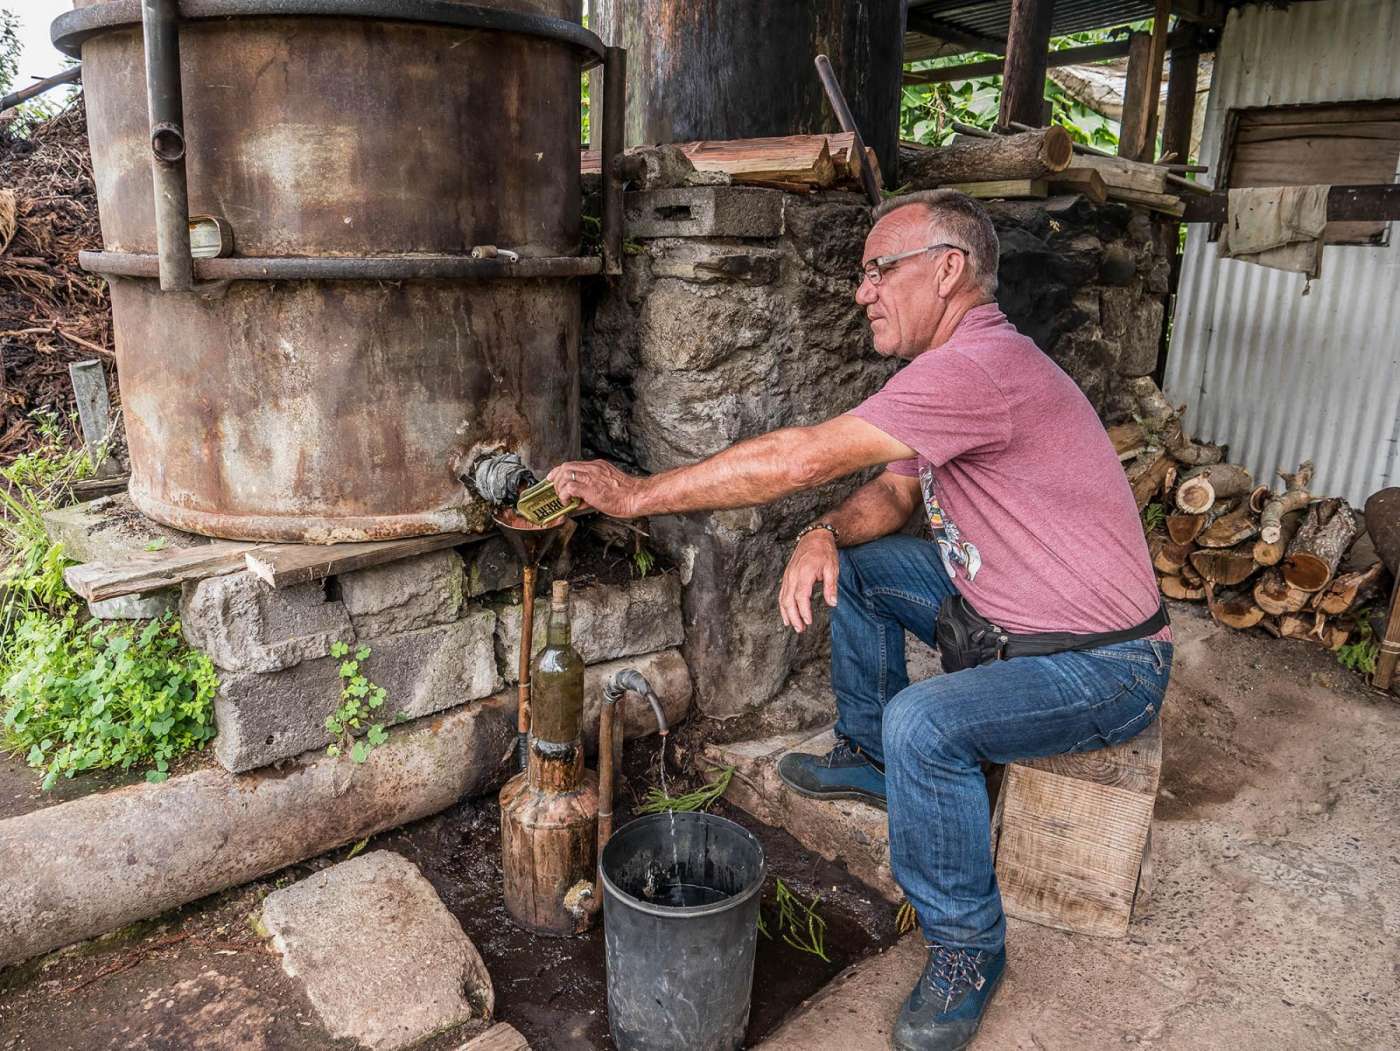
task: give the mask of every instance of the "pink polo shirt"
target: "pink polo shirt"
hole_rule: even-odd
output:
[[[929,519],[945,565],[957,588],[980,614],[1015,633],[1116,631],[1138,624],[1156,612],[1160,598],[1139,514],[1123,469],[1095,411],[1075,383],[1028,338],[1018,332],[995,304],[969,310],[947,343],[918,356],[852,412],[917,451],[918,458],[890,463],[890,472],[920,478]],[[1170,628],[1152,637],[1170,641]]]

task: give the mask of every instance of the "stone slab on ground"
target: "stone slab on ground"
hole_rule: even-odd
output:
[[[679,646],[684,640],[681,607],[681,590],[678,574],[655,574],[620,585],[601,585],[571,591],[571,637],[573,646],[588,665]],[[499,609],[496,633],[496,653],[505,682],[518,681],[518,660],[523,607],[516,603]],[[546,645],[549,602],[537,600],[532,638],[532,652],[537,653]]]
[[[921,972],[927,955],[922,937],[915,933],[904,937],[883,953],[863,960],[842,972],[787,1019],[779,1029],[757,1046],[760,1051],[851,1051],[888,1047],[895,1019]]]
[[[330,740],[324,721],[340,704],[342,682],[337,658],[323,656],[275,673],[224,673],[214,707],[218,733],[214,743],[215,756],[229,771],[246,771],[326,745]],[[363,675],[389,692],[381,717],[387,722],[399,716],[417,718],[485,697],[500,685],[492,646],[493,612],[477,609],[459,621],[363,642],[372,650],[362,666]]]
[[[210,542],[208,538],[165,527],[140,514],[127,494],[123,493],[44,512],[43,518],[45,529],[51,541],[63,544],[65,556],[79,562],[113,561],[134,553],[146,551],[151,544],[158,544],[163,548],[204,546]]]
[[[337,577],[341,600],[359,637],[374,638],[448,623],[457,617],[463,601],[465,576],[463,560],[455,550],[447,549],[343,574]]]
[[[760,820],[786,829],[805,847],[828,859],[843,861],[851,873],[895,904],[905,898],[892,877],[889,862],[888,831],[885,811],[855,800],[815,800],[790,790],[779,778],[776,767],[780,758],[791,751],[822,755],[835,745],[834,732],[829,728],[814,735],[806,732],[755,741],[705,745],[706,759],[736,768],[726,799]]]
[[[378,850],[324,869],[291,886],[274,891],[264,900],[260,920],[282,958],[283,970],[301,983],[331,1037],[352,1039],[376,1051],[392,1051],[410,1046],[434,1033],[475,1018],[490,1019],[495,1007],[490,977],[477,950],[416,865],[396,853]]]

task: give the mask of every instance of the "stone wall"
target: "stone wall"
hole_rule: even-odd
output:
[[[896,366],[874,355],[863,313],[854,305],[855,279],[870,215],[861,198],[843,192],[808,196],[741,187],[683,187],[628,194],[626,273],[615,283],[594,282],[585,293],[583,431],[586,450],[649,473],[696,461],[741,440],[779,427],[817,423],[852,407],[880,386]],[[1095,207],[1075,198],[1050,202],[1012,202],[991,207],[1002,243],[1000,301],[1010,317],[1078,381],[1102,416],[1122,411],[1122,380],[1155,370],[1170,256],[1164,228],[1122,205]],[[847,481],[753,510],[657,517],[649,525],[654,543],[679,565],[684,589],[686,654],[702,711],[720,719],[759,709],[797,681],[794,672],[826,655],[825,618],[802,638],[783,627],[776,608],[780,579],[795,532],[855,488]],[[820,720],[830,699],[805,708],[784,706],[784,719]]]

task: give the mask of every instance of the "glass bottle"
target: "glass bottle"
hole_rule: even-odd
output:
[[[576,741],[580,736],[583,705],[584,662],[571,643],[571,627],[569,615],[569,585],[567,581],[555,581],[553,587],[545,648],[534,659],[531,677],[531,734],[535,739],[563,745]]]

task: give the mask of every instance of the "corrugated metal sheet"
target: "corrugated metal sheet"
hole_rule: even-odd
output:
[[[1052,17],[1052,35],[1061,35],[1151,18],[1155,8],[1154,0],[1057,0]],[[937,18],[965,32],[1005,40],[1009,29],[1011,0],[910,0],[909,8]],[[928,37],[908,32],[905,39],[905,61],[930,57],[940,52],[954,54],[966,49],[952,46],[944,50],[930,46]]]
[[[1310,457],[1318,467],[1313,490],[1359,502],[1379,487],[1399,483],[1396,440],[1400,440],[1400,231],[1392,230],[1389,246],[1326,246],[1320,277],[1304,297],[1304,277],[1218,257],[1205,225],[1190,228],[1165,384],[1172,401],[1189,403],[1188,426],[1200,438],[1230,443],[1231,458],[1248,466],[1262,482]],[[1400,99],[1400,5],[1390,0],[1323,0],[1278,10],[1255,4],[1231,13],[1217,54],[1202,146],[1202,162],[1216,167],[1227,113],[1232,108],[1338,101]]]

